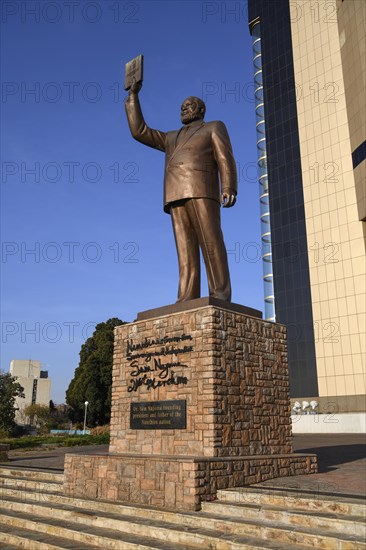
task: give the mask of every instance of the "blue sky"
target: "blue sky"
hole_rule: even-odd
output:
[[[256,146],[251,45],[246,16],[246,2],[151,1],[123,2],[91,2],[3,2],[2,25],[2,227],[2,338],[1,369],[8,370],[11,359],[39,359],[52,379],[52,398],[59,403],[64,401],[64,393],[78,364],[80,347],[97,323],[114,316],[131,322],[139,311],[176,302],[178,267],[170,218],[162,210],[164,154],[133,141],[129,133],[124,110],[124,64],[141,52],[145,57],[144,85],[140,97],[146,121],[153,128],[172,130],[180,127],[179,106],[188,95],[201,96],[207,104],[206,120],[223,120],[227,125],[239,171],[239,195],[235,208],[222,210],[222,224],[229,257],[234,302],[263,310],[263,300],[258,191],[256,176]],[[203,270],[202,295],[207,295],[206,278]]]

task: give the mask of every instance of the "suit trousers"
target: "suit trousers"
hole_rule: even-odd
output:
[[[178,302],[194,299],[200,297],[200,254],[199,249],[201,248],[206,268],[210,296],[226,301],[231,302],[231,287],[226,248],[224,243],[220,220],[220,205],[216,200],[205,198],[193,198],[172,202],[170,210],[178,256],[179,268],[179,279]]]

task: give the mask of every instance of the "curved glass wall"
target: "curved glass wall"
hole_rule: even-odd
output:
[[[265,129],[264,99],[263,90],[262,67],[261,41],[260,32],[260,24],[258,20],[254,24],[251,30],[252,36],[255,94],[256,123],[258,161],[260,196],[260,209],[261,231],[263,271],[265,311],[265,319],[272,322],[276,321],[273,279],[271,237],[269,198],[267,160]]]

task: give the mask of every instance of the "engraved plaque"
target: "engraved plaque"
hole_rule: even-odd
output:
[[[124,88],[126,91],[129,90],[134,81],[139,82],[143,82],[143,55],[140,55],[128,62],[125,66],[125,81]]]
[[[149,429],[186,429],[186,400],[169,400],[167,401],[137,402],[131,402],[130,415],[130,429],[136,429],[146,430]]]

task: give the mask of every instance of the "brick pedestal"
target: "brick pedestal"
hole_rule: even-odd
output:
[[[93,456],[67,455],[65,462],[65,492],[72,496],[83,496],[184,509],[199,509],[201,500],[214,498],[217,489],[242,486],[281,476],[316,472],[316,456],[306,456],[292,453],[291,424],[285,326],[264,321],[255,316],[257,312],[225,304],[206,299],[206,304],[183,311],[158,311],[159,316],[140,320],[116,328],[112,396],[111,441],[108,456]],[[174,428],[175,422],[184,422],[185,428]],[[133,403],[139,403],[139,409],[130,410]],[[131,429],[131,423],[138,423],[139,429]]]

